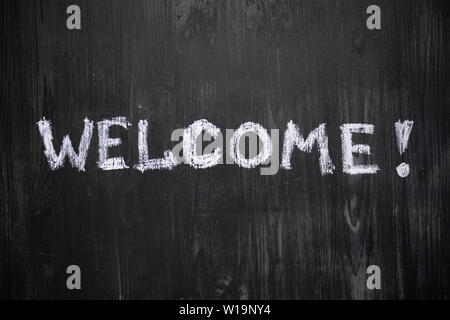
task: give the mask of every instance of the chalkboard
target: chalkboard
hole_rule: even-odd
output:
[[[1,132],[0,299],[448,299],[450,295],[449,137],[450,65],[449,8],[448,1],[326,0],[307,1],[271,0],[116,0],[1,1]],[[261,174],[266,164],[245,162],[252,157],[244,154],[241,165],[234,161],[202,168],[203,162],[174,163],[169,151],[184,140],[195,122],[202,119],[225,136],[226,129],[257,128],[270,137],[280,135],[270,152],[281,167],[273,174]],[[74,156],[51,162],[50,145],[58,156],[66,134],[77,154],[84,133],[91,138],[84,163]],[[144,155],[156,160],[143,171],[136,167]],[[179,128],[182,136],[174,142],[170,136]],[[222,153],[230,155],[229,144],[223,144]],[[54,138],[46,146],[45,131]],[[149,149],[138,148],[141,137]],[[370,286],[374,273],[378,273],[375,286]],[[257,151],[265,151],[258,139]],[[123,162],[107,162],[109,157]],[[74,273],[78,278],[70,287]]]

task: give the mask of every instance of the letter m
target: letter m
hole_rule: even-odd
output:
[[[78,152],[78,156],[73,149],[71,141],[68,135],[63,137],[62,143],[59,155],[57,155],[53,145],[53,137],[52,133],[51,122],[44,118],[37,123],[44,145],[44,152],[51,170],[56,170],[64,166],[65,157],[68,157],[72,167],[78,168],[78,171],[85,171],[85,163],[93,131],[93,122],[88,120],[87,117],[84,121],[84,130],[79,145]]]
[[[319,161],[322,175],[328,174],[332,174],[335,168],[329,155],[328,142],[328,138],[325,131],[325,124],[321,124],[309,134],[306,140],[303,137],[297,125],[291,121],[287,124],[287,128],[285,132],[281,167],[288,170],[292,169],[291,164],[291,158],[294,147],[295,146],[302,151],[310,153],[315,143],[317,143],[317,147],[320,154]]]

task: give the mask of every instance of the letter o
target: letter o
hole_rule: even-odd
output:
[[[238,165],[245,168],[254,168],[259,165],[262,164],[269,159],[272,153],[272,143],[269,135],[266,129],[259,124],[250,122],[246,122],[239,127],[235,132],[232,137],[230,141],[230,155],[234,162]],[[239,146],[240,139],[247,133],[255,133],[261,140],[263,144],[263,148],[258,155],[251,159],[247,159],[240,153]]]

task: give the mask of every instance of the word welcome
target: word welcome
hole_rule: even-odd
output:
[[[280,167],[279,158],[279,129],[272,129],[270,136],[266,129],[258,123],[248,122],[242,124],[237,130],[226,129],[226,142],[228,153],[224,152],[224,138],[221,130],[213,124],[204,119],[196,121],[186,128],[174,130],[171,136],[171,141],[181,141],[170,150],[165,150],[161,158],[150,158],[148,144],[148,135],[149,127],[148,120],[143,119],[138,122],[138,139],[137,144],[139,157],[138,162],[133,168],[142,172],[150,170],[170,170],[181,164],[186,164],[196,169],[204,169],[223,164],[225,155],[226,164],[235,164],[241,167],[249,169],[264,165],[271,165],[267,167],[261,167],[261,175],[273,175],[277,173]],[[292,170],[291,159],[295,147],[302,152],[311,153],[315,145],[319,154],[319,162],[321,175],[334,174],[335,166],[330,156],[325,122],[320,125],[309,133],[305,139],[298,125],[291,120],[287,124],[284,133],[281,161],[281,168],[285,170]],[[51,170],[56,170],[62,168],[67,157],[72,166],[80,171],[85,171],[85,164],[94,128],[94,122],[86,118],[77,154],[74,149],[69,134],[63,137],[59,155],[54,148],[51,121],[42,118],[37,124],[44,144],[44,152]],[[361,123],[347,123],[341,125],[342,156],[343,172],[350,175],[367,174],[375,174],[381,169],[375,163],[369,164],[354,164],[354,154],[360,154],[371,155],[371,147],[366,144],[354,144],[352,140],[353,134],[374,134],[375,128],[373,124]],[[98,136],[98,168],[105,170],[120,170],[129,168],[123,157],[109,157],[109,149],[118,146],[122,143],[120,138],[110,138],[110,128],[115,125],[127,130],[132,125],[125,117],[119,116],[97,122]],[[414,122],[409,120],[399,121],[395,125],[396,137],[400,155],[406,150],[409,138]],[[405,178],[409,173],[410,169],[408,164],[402,163],[396,168],[399,176]],[[203,141],[211,141],[203,150],[202,146]]]

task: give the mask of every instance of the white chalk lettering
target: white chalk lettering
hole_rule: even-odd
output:
[[[123,157],[108,158],[108,149],[115,146],[119,146],[121,143],[121,138],[109,138],[109,131],[111,126],[120,126],[126,129],[131,125],[126,119],[125,117],[116,117],[109,120],[105,120],[98,122],[99,151],[99,156],[98,167],[104,170],[117,170],[129,168],[126,164]]]
[[[353,123],[351,124],[344,124],[340,127],[342,132],[341,136],[342,142],[342,153],[343,171],[348,174],[354,175],[359,174],[376,174],[380,169],[376,164],[368,165],[354,165],[353,153],[357,153],[362,154],[371,155],[371,150],[369,145],[361,144],[353,145],[352,140],[352,133],[374,134],[374,126],[371,124],[363,124]]]
[[[318,128],[315,129],[310,133],[305,141],[297,125],[290,121],[287,125],[285,133],[282,157],[282,162],[281,167],[288,170],[292,169],[291,164],[291,156],[295,145],[300,151],[311,153],[314,143],[317,142],[317,146],[320,154],[319,161],[322,175],[332,174],[335,167],[329,155],[328,140],[325,129],[326,124],[320,124]]]
[[[71,141],[68,135],[64,136],[59,155],[56,154],[53,144],[53,137],[52,133],[51,122],[44,118],[37,123],[37,124],[44,143],[44,152],[51,170],[55,170],[63,167],[66,156],[68,157],[71,165],[81,171],[85,171],[85,163],[93,131],[93,122],[88,120],[87,117],[84,121],[84,130],[79,145],[78,152],[78,156],[73,149]]]

